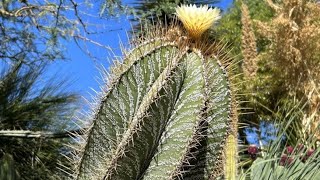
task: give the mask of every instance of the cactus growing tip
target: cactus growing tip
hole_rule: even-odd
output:
[[[183,5],[181,6],[176,8],[176,14],[183,24],[185,28],[191,37],[191,38],[196,39],[200,38],[203,33],[211,27],[214,22],[220,18],[220,10],[217,8],[210,8],[206,5],[198,7],[195,5]]]

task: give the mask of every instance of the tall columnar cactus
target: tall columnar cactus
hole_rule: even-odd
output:
[[[177,15],[186,26],[186,32],[176,25],[165,28],[153,28],[146,33],[139,44],[130,52],[126,55],[122,63],[112,68],[109,85],[95,113],[93,124],[86,137],[75,175],[75,179],[99,179],[122,180],[144,179],[148,180],[165,179],[216,179],[226,177],[233,180],[236,166],[226,167],[227,162],[235,164],[236,137],[234,115],[232,108],[232,97],[227,72],[221,62],[220,50],[216,44],[210,44],[201,37],[202,33],[210,27],[219,14],[218,10],[206,7],[183,6],[177,9]],[[197,21],[189,22],[190,18]],[[194,13],[189,13],[190,9]]]

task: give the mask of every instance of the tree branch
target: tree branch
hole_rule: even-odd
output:
[[[77,38],[82,40],[87,41],[93,44],[108,50],[111,51],[112,51],[112,48],[109,46],[104,45],[98,42],[91,39],[85,37],[78,34],[77,34],[72,37]]]
[[[0,130],[0,137],[4,137],[23,138],[66,138],[75,137],[78,135],[83,135],[87,130],[87,128],[82,128],[84,129],[80,129],[62,132],[51,132],[37,131],[19,130]]]
[[[52,13],[55,13],[55,11],[51,9],[55,7],[52,5],[46,5],[40,6],[32,5],[28,5],[30,6],[25,6],[15,10],[11,11],[10,12],[5,10],[6,9],[0,9],[0,15],[2,16],[17,17],[15,18],[19,17],[28,16],[25,14],[23,14],[23,12],[28,11],[34,9],[43,10],[44,12],[44,10],[48,11]]]

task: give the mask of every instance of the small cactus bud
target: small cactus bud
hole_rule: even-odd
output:
[[[308,157],[312,156],[313,152],[314,154],[314,149],[311,149],[307,151],[306,156]]]
[[[253,160],[255,160],[257,158],[257,154],[250,154],[250,158]]]
[[[302,162],[306,162],[309,157],[311,157],[314,152],[314,149],[311,149],[307,151],[305,155],[301,157]]]
[[[279,164],[282,166],[284,166],[291,165],[293,161],[293,158],[289,157],[285,154],[284,153],[281,157]]]
[[[258,147],[255,145],[250,145],[248,148],[248,153],[252,155],[256,155],[258,152]]]
[[[287,146],[286,150],[288,154],[292,154],[294,150],[295,149],[291,146]]]

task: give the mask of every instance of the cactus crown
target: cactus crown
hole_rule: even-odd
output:
[[[228,77],[225,67],[221,63],[228,60],[218,44],[203,40],[195,41],[186,27],[187,32],[177,24],[167,26],[161,25],[148,29],[142,36],[132,41],[137,44],[129,53],[125,53],[124,60],[113,67],[110,71],[108,86],[102,96],[94,113],[92,126],[84,138],[85,143],[79,148],[81,152],[76,158],[77,167],[74,175],[75,179],[182,179],[207,179],[223,177],[235,177],[227,174],[229,170],[225,168],[225,156],[231,153],[226,153],[226,144],[229,134],[236,138],[234,128],[231,95]],[[236,144],[235,140],[228,140],[229,144]]]

